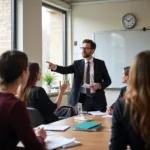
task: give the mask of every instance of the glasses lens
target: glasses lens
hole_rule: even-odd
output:
[[[80,49],[85,50],[90,50],[91,48],[84,47],[80,47]]]

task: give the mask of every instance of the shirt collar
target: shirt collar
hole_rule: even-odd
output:
[[[90,60],[84,59],[85,61],[85,63],[90,62],[92,65],[94,58],[93,60],[93,56]]]

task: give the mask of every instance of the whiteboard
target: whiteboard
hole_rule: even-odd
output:
[[[150,33],[149,31],[143,32],[142,30],[135,31],[137,30],[131,31],[120,31],[102,32],[98,32],[94,33],[94,40],[97,46],[96,50],[95,51],[94,57],[100,59],[104,60],[110,76],[112,81],[112,84],[108,87],[111,88],[120,88],[124,86],[122,82],[121,84],[121,76],[123,68],[127,66],[130,66],[136,54],[141,51],[146,50],[150,50]]]

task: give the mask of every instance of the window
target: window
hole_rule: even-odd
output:
[[[11,23],[12,25],[11,20],[11,0],[0,0],[0,56],[4,51],[12,49],[11,48]]]
[[[42,9],[42,64],[42,72],[43,74],[47,72],[48,70],[47,68],[46,61],[49,61],[56,64],[61,65],[66,65],[66,43],[66,12],[53,7],[46,4],[43,4]],[[53,86],[58,84],[58,80],[59,81],[63,80],[63,75],[59,74],[57,74],[57,83],[55,82],[54,81]]]

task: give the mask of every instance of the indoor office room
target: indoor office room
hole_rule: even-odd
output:
[[[0,0],[0,95],[0,134],[2,135],[0,139],[0,149],[32,149],[40,150],[49,149],[62,149],[67,148],[73,150],[101,149],[120,150],[145,150],[150,149],[150,135],[148,130],[150,126],[148,114],[149,85],[148,72],[147,68],[150,58],[150,21],[149,17],[150,11],[150,0]],[[138,101],[129,101],[133,98]],[[124,109],[127,113],[124,117]],[[134,82],[136,86],[133,86]]]

